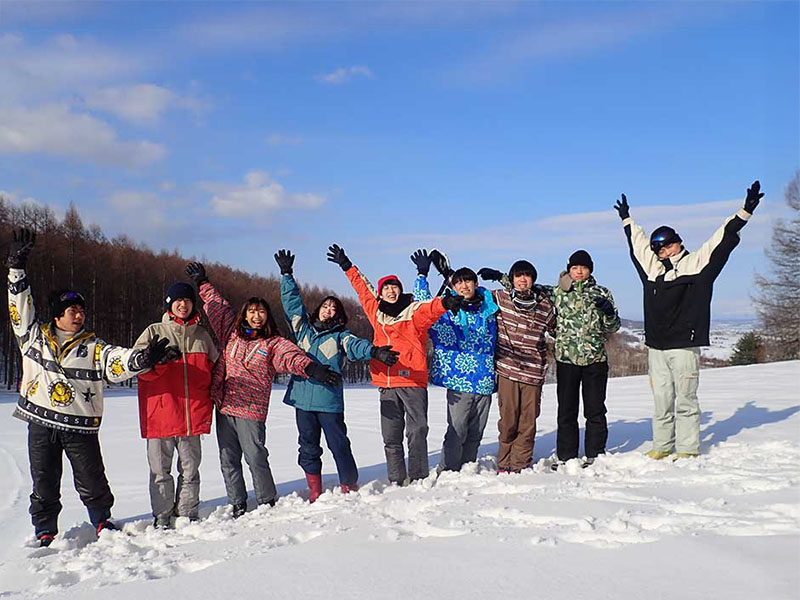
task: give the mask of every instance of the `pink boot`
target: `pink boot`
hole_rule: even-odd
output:
[[[357,483],[350,485],[345,484],[341,484],[341,490],[343,494],[349,494],[347,493],[358,491],[359,487]]]
[[[319,497],[323,493],[322,486],[322,481],[321,474],[314,474],[306,473],[306,479],[308,484],[309,490],[309,502],[314,503]]]

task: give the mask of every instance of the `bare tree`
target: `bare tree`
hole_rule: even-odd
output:
[[[783,360],[800,358],[800,170],[786,188],[785,197],[791,212],[790,219],[780,219],[775,222],[771,246],[765,251],[770,263],[770,273],[766,275],[756,275],[755,282],[758,292],[754,297],[766,345],[766,352],[768,360]]]

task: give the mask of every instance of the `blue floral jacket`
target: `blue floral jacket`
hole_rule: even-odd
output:
[[[497,339],[496,315],[498,308],[490,292],[482,287],[478,287],[476,293],[483,295],[484,301],[476,308],[468,307],[454,315],[450,312],[445,313],[428,331],[434,347],[434,359],[430,369],[429,379],[432,384],[456,391],[478,394],[492,394],[496,388],[494,356]],[[430,300],[432,297],[427,278],[421,275],[415,280],[413,293],[416,301]]]

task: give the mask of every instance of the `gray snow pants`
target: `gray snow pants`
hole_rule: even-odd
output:
[[[201,435],[196,436],[147,439],[147,456],[150,469],[149,488],[153,516],[160,519],[167,519],[173,515],[194,518],[198,517],[200,479],[199,468],[201,460]],[[177,450],[177,490],[171,471],[173,458]]]
[[[491,403],[491,395],[477,394],[457,391],[448,389],[446,394],[447,400],[447,419],[448,427],[444,438],[440,466],[442,470],[458,471],[466,463],[476,461],[478,451],[488,419]]]
[[[700,352],[698,348],[689,348],[658,350],[650,348],[648,354],[649,376],[654,398],[655,411],[652,424],[653,434],[653,450],[668,452],[676,451],[682,453],[699,454],[700,444],[700,409],[697,394],[699,379],[699,360]]]
[[[427,419],[428,399],[427,388],[409,387],[400,388],[380,388],[380,402],[381,428],[384,444],[389,482],[402,485],[407,477],[412,481],[422,479],[428,476],[429,472],[427,445],[428,423]],[[408,450],[408,472],[406,468],[403,441],[404,429],[407,438]]]
[[[229,503],[233,505],[247,503],[247,492],[243,476],[242,455],[249,466],[252,477],[256,499],[259,505],[275,502],[277,498],[277,492],[268,459],[268,453],[265,443],[265,422],[256,421],[224,415],[217,411],[216,416],[216,430],[219,448],[221,468]]]

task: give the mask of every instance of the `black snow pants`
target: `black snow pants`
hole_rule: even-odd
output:
[[[579,394],[582,386],[584,413],[586,424],[584,446],[586,458],[593,458],[604,452],[608,434],[605,403],[608,374],[608,363],[604,361],[585,366],[580,366],[569,363],[557,362],[557,398],[558,402],[557,431],[557,453],[559,460],[565,461],[578,457],[579,445],[579,428],[578,424],[579,402]]]
[[[30,499],[30,512],[37,537],[45,532],[54,535],[58,532],[58,516],[62,508],[60,489],[63,470],[63,452],[67,457],[72,467],[75,488],[88,511],[91,524],[96,527],[100,522],[109,518],[114,499],[107,480],[97,435],[57,430],[29,422],[28,429],[28,450],[33,489]]]

